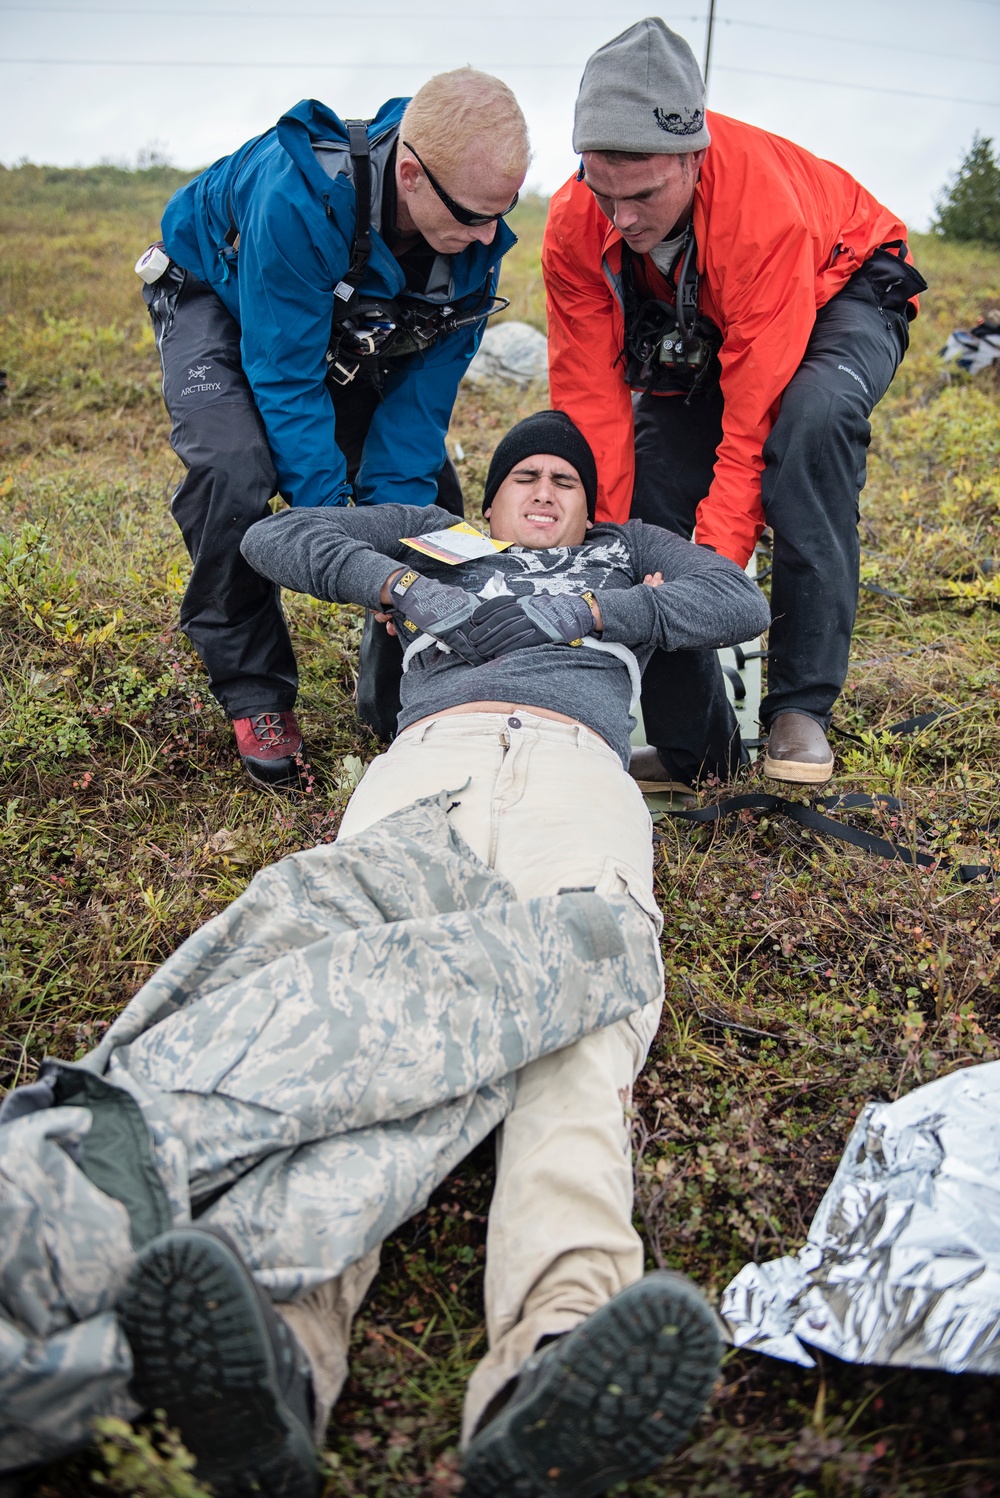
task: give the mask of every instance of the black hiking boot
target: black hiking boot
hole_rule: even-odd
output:
[[[649,1473],[680,1444],[706,1403],[719,1368],[720,1344],[717,1318],[695,1285],[680,1274],[660,1270],[629,1286],[574,1329],[537,1350],[527,1362],[501,1411],[477,1431],[464,1458],[465,1498],[591,1498],[620,1482]]]
[[[141,1250],[117,1311],[135,1360],[130,1391],[144,1410],[162,1409],[196,1459],[198,1479],[210,1483],[217,1498],[239,1498],[255,1493],[271,1498],[316,1498],[320,1479],[311,1429],[311,1382],[306,1356],[263,1292],[256,1285],[233,1243],[223,1234],[196,1226],[164,1232]]]

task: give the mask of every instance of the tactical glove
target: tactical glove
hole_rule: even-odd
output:
[[[586,595],[537,593],[526,597],[499,596],[483,603],[476,609],[468,637],[470,645],[486,660],[520,649],[541,644],[576,643],[595,630],[595,619]]]
[[[405,644],[426,633],[471,665],[481,665],[485,659],[469,642],[468,635],[472,617],[480,602],[478,597],[459,587],[439,583],[409,569],[390,583],[389,591],[396,627]]]

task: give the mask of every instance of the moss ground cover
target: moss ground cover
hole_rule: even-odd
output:
[[[29,1079],[41,1055],[80,1056],[158,961],[277,856],[334,837],[350,788],[376,747],[351,710],[359,612],[290,596],[287,602],[302,671],[301,714],[315,768],[309,794],[291,803],[253,789],[237,768],[229,730],[175,621],[187,562],[167,505],[179,471],[169,449],[151,335],[132,270],[178,172],[0,170],[0,361],[9,377],[0,405],[0,734],[3,985],[1,1086]],[[952,1068],[996,1057],[1000,1032],[997,887],[881,863],[784,821],[746,818],[711,832],[661,825],[657,881],[666,918],[667,1012],[635,1104],[637,1213],[652,1263],[681,1267],[714,1292],[746,1261],[797,1249],[857,1112],[871,1096],[893,1097]],[[876,416],[861,522],[864,580],[885,592],[863,591],[849,682],[837,710],[838,790],[888,791],[904,801],[902,815],[851,814],[857,824],[955,861],[1000,861],[995,790],[1000,759],[1000,432],[996,383],[948,376],[935,357],[948,331],[1000,302],[1000,254],[918,239],[915,255],[931,284],[905,366]],[[844,1368],[827,1358],[815,1373],[732,1354],[712,1409],[687,1449],[631,1492],[638,1498],[952,1494],[983,1498],[1000,1491],[996,1384],[984,1379]],[[463,1381],[482,1348],[480,1301],[492,1153],[484,1146],[386,1247],[382,1274],[356,1328],[352,1377],[328,1435],[329,1495],[438,1498],[460,1491],[455,1447]],[[26,1491],[48,1498],[103,1492],[196,1495],[197,1485],[167,1436],[108,1428],[95,1452],[33,1477]],[[472,514],[495,440],[512,420],[546,403],[545,388],[503,392],[462,391],[452,429]],[[545,205],[529,200],[514,216],[522,236],[503,287],[516,315],[545,324],[537,254]],[[898,740],[884,730],[911,713],[957,709],[921,735]]]

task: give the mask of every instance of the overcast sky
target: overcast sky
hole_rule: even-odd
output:
[[[169,5],[148,0],[42,0],[16,6],[0,0],[0,160],[75,165],[109,159],[134,163],[141,149],[154,144],[178,167],[202,166],[273,124],[300,97],[319,97],[343,116],[370,115],[388,97],[410,94],[432,74],[467,63],[499,74],[514,88],[528,118],[535,153],[528,184],[548,193],[572,171],[572,109],[582,67],[590,52],[649,11],[643,4],[575,0],[408,0],[329,1],[205,0],[172,0]],[[836,6],[807,5],[800,0],[718,0],[709,78],[709,107],[779,133],[844,166],[916,228],[927,228],[938,191],[970,146],[975,131],[1000,138],[1000,0],[839,0]],[[678,2],[659,12],[704,57],[708,4]]]

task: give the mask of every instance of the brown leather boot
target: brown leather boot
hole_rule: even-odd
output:
[[[815,720],[801,712],[787,711],[777,716],[770,727],[763,767],[764,775],[775,780],[799,784],[822,784],[829,780],[834,769],[834,756],[823,729]]]
[[[670,772],[664,767],[656,749],[651,746],[634,747],[631,752],[629,772],[644,794],[677,794],[692,795],[691,787],[671,778]]]

